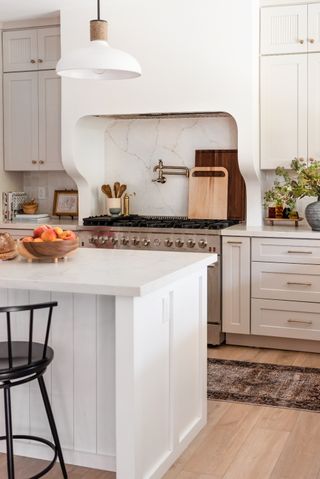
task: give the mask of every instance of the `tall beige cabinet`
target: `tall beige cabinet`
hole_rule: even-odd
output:
[[[55,170],[62,170],[61,153],[61,104],[60,79],[55,72],[55,67],[60,55],[60,35],[58,27],[46,27],[48,28],[29,29],[13,31],[4,31],[3,36],[3,69],[4,73],[3,84],[4,128],[4,148],[5,170],[10,171]]]
[[[261,83],[261,169],[275,169],[279,164],[288,168],[293,158],[312,159],[320,159],[320,137],[319,133],[320,116],[320,3],[310,4],[265,7],[261,9],[261,56],[260,61]]]

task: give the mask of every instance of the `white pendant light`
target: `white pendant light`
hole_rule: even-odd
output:
[[[100,0],[97,0],[97,19],[90,22],[90,45],[86,48],[74,50],[64,55],[59,61],[56,68],[57,74],[63,77],[78,79],[113,80],[135,78],[141,76],[141,67],[135,58],[127,53],[110,47],[107,41],[107,22],[100,19]]]

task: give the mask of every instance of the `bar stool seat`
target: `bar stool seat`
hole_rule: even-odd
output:
[[[0,342],[0,382],[8,380],[11,381],[19,378],[23,378],[33,374],[39,373],[46,369],[53,359],[54,355],[53,349],[48,346],[46,352],[45,358],[43,358],[43,344],[37,343],[31,343],[31,357],[29,362],[29,342],[16,341],[11,343],[12,345],[12,366],[10,369],[8,353],[8,342]]]
[[[58,457],[59,458],[62,475],[64,479],[68,478],[58,434],[43,376],[47,368],[54,358],[54,351],[48,344],[53,308],[57,306],[57,302],[45,303],[17,306],[0,307],[0,320],[3,312],[6,317],[7,341],[0,342],[0,390],[3,389],[4,393],[5,425],[5,436],[1,436],[0,440],[6,440],[7,458],[7,469],[8,479],[15,479],[13,439],[19,439],[38,442],[51,448],[53,452],[53,458],[45,468],[29,479],[37,479],[43,476],[53,468]],[[37,379],[53,439],[53,443],[42,437],[27,435],[13,435],[12,424],[11,397],[11,388],[29,382]],[[29,330],[28,341],[12,341],[11,314],[22,313],[28,313]],[[35,311],[49,309],[45,334],[44,343],[33,342]],[[21,321],[25,320],[22,316]]]

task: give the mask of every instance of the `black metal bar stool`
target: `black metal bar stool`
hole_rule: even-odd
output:
[[[53,450],[54,456],[51,462],[40,472],[29,479],[37,479],[43,476],[52,469],[58,456],[62,473],[64,479],[68,477],[66,470],[59,438],[52,411],[43,376],[48,366],[53,359],[54,353],[48,344],[53,308],[57,306],[58,302],[49,302],[47,303],[20,306],[4,307],[0,307],[0,321],[2,315],[1,313],[5,313],[7,333],[7,342],[0,342],[0,389],[4,390],[5,423],[6,435],[0,437],[0,440],[6,440],[8,479],[15,479],[14,466],[14,460],[13,439],[25,439],[42,443],[48,446]],[[24,435],[14,435],[12,429],[11,398],[11,388],[31,381],[37,379],[38,381],[48,420],[53,438],[53,443],[45,439],[36,436]],[[20,312],[29,312],[29,334],[28,341],[13,341],[12,336],[11,313],[18,313]],[[35,310],[41,310],[48,309],[48,315],[44,343],[33,342],[33,337]]]

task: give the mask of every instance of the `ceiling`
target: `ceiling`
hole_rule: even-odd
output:
[[[25,20],[42,16],[48,16],[57,13],[60,9],[60,7],[75,4],[80,5],[90,5],[90,1],[94,3],[94,0],[0,0],[0,23],[11,21]]]

